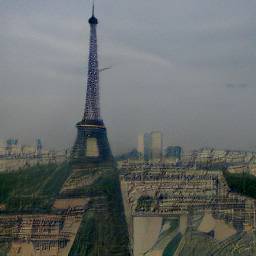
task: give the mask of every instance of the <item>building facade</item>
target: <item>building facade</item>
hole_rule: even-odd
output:
[[[157,131],[152,131],[154,132],[141,134],[138,137],[138,139],[137,150],[140,156],[146,161],[159,161],[162,159],[163,153],[163,137],[161,132]]]
[[[163,137],[161,132],[159,131],[154,131],[150,133],[151,141],[151,160],[154,161],[160,161],[162,160],[163,142]]]

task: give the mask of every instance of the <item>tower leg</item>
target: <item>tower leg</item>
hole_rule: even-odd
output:
[[[78,129],[76,141],[72,151],[71,160],[74,164],[97,163],[97,164],[108,163],[113,163],[113,158],[112,153],[110,148],[107,136],[107,131],[104,126],[82,125],[77,125],[77,129]]]

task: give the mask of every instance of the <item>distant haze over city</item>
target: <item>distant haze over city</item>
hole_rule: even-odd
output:
[[[256,36],[255,1],[228,0],[224,1],[196,0],[185,1],[171,0],[154,1],[148,0],[130,1],[96,0],[95,12],[99,20],[98,35],[101,68],[112,67],[100,73],[101,87],[101,102],[102,116],[108,129],[109,139],[114,153],[123,152],[136,147],[138,134],[155,130],[163,131],[164,145],[181,145],[185,150],[205,146],[221,148],[256,150],[256,119],[255,110],[256,80],[255,76],[256,64]],[[86,86],[89,30],[87,21],[91,11],[91,3],[87,0],[23,0],[0,0],[0,138],[17,137],[24,144],[32,144],[36,138],[41,138],[47,148],[62,148],[73,145],[76,133],[75,125],[82,117]]]

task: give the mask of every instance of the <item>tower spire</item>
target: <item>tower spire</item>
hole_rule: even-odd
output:
[[[92,13],[93,18],[94,16],[94,11],[95,7],[94,2],[93,0]]]

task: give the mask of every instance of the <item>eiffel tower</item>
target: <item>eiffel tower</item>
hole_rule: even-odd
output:
[[[112,153],[110,148],[107,136],[107,131],[103,121],[100,115],[100,107],[99,84],[98,53],[97,55],[97,28],[98,20],[94,14],[94,7],[93,5],[92,14],[88,21],[90,25],[90,40],[89,49],[88,72],[87,89],[85,103],[84,114],[82,120],[76,124],[77,130],[77,137],[74,145],[71,156],[71,162],[79,164],[90,163],[94,163],[98,164],[105,163],[113,163],[113,158]]]

